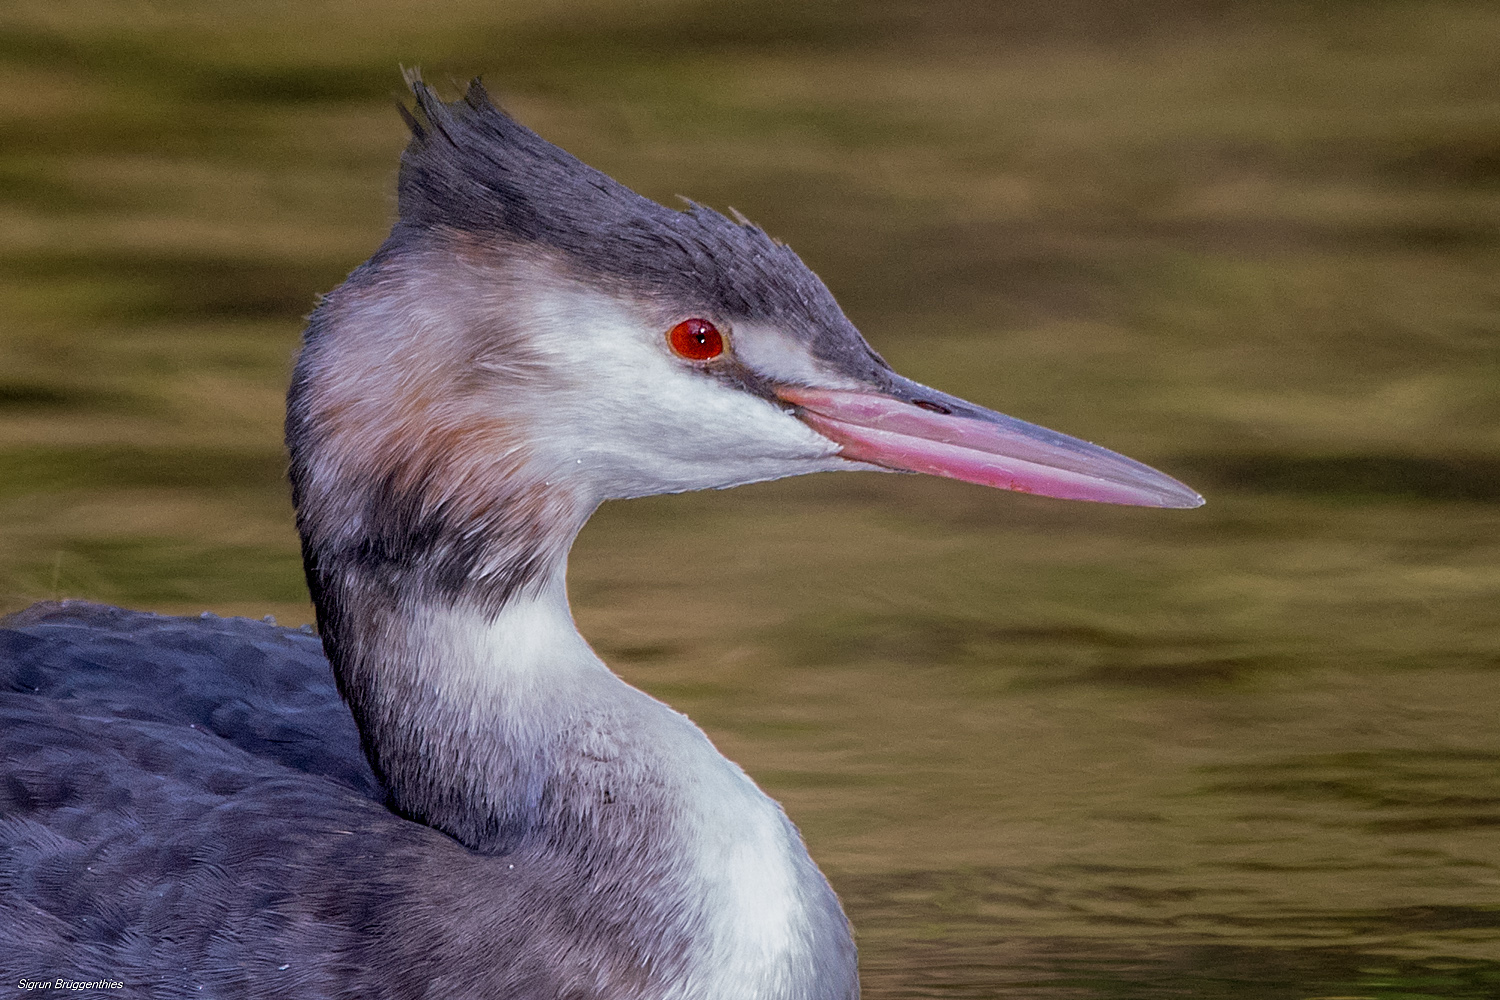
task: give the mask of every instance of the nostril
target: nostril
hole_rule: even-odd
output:
[[[952,413],[951,409],[930,401],[922,400],[911,400],[912,404],[922,409],[937,413],[946,415]]]

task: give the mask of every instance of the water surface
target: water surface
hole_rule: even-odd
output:
[[[569,579],[580,626],[622,675],[688,713],[785,805],[844,899],[860,940],[866,996],[876,998],[1475,998],[1500,996],[1500,75],[1500,14],[1487,4],[958,3],[834,3],[790,11],[748,3],[341,4],[306,8],[267,0],[225,7],[18,2],[0,14],[0,226],[0,606],[71,595],[160,610],[309,619],[279,446],[280,401],[303,314],[383,237],[403,131],[391,106],[403,61],[440,84],[478,72],[523,121],[647,194],[737,207],[800,250],[882,352],[906,375],[1157,464],[1210,498],[1198,512],[1141,511],[1037,500],[909,476],[830,476],[606,506],[580,537]]]

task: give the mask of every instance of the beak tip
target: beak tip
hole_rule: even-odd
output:
[[[1206,505],[1206,499],[1191,488],[1175,480],[1171,480],[1169,487],[1156,505],[1165,509],[1195,509]]]

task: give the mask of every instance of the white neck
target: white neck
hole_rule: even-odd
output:
[[[399,809],[483,851],[554,861],[559,854],[611,869],[613,906],[640,910],[633,923],[658,925],[656,947],[678,947],[684,965],[663,997],[724,999],[847,997],[852,969],[822,970],[818,963],[842,944],[853,962],[846,924],[834,898],[785,815],[685,717],[616,678],[574,628],[560,572],[539,587],[517,595],[496,615],[461,606],[414,608],[402,624],[404,631],[361,646],[394,653],[407,671],[398,684],[377,683],[385,702],[361,720],[375,760]],[[839,974],[843,985],[808,992],[809,984]],[[366,666],[385,673],[394,665],[389,661]],[[598,887],[578,887],[578,894],[598,893]]]

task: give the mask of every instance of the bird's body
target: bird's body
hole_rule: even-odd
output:
[[[316,637],[250,620],[168,618],[77,602],[39,606],[11,619],[0,637],[0,689],[9,691],[0,748],[7,770],[4,883],[0,898],[0,967],[13,981],[112,978],[147,996],[367,997],[758,996],[846,995],[788,991],[793,980],[828,981],[852,989],[852,947],[843,968],[811,970],[807,913],[824,918],[824,934],[845,935],[842,915],[782,813],[684,717],[607,675],[594,699],[573,697],[550,744],[557,759],[540,788],[532,823],[549,832],[498,851],[476,851],[388,809]],[[804,884],[823,891],[808,901],[796,897]]]
[[[322,643],[257,622],[165,619],[85,605],[41,606],[10,621],[0,647],[0,967],[11,979],[109,976],[160,996],[839,1000],[858,996],[854,946],[840,905],[781,809],[682,715],[617,679],[574,628],[565,587],[567,549],[602,500],[745,483],[814,471],[889,466],[1068,497],[1173,506],[1196,505],[1192,491],[1130,460],[902,380],[870,349],[796,255],[758,230],[696,207],[681,214],[647,202],[510,121],[475,87],[465,102],[445,106],[415,82],[421,118],[402,166],[401,218],[384,246],[321,304],[310,323],[287,405],[292,488]]]

